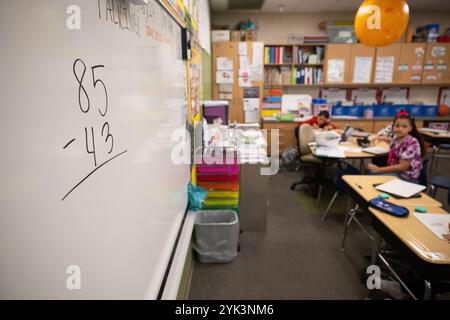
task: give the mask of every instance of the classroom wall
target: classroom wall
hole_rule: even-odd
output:
[[[213,30],[215,26],[229,26],[234,29],[239,21],[251,19],[258,24],[257,40],[267,43],[287,43],[287,36],[291,33],[311,34],[315,35],[325,33],[319,27],[319,22],[324,21],[347,20],[353,20],[355,14],[351,13],[267,13],[241,12],[229,12],[227,13],[213,13],[212,20]],[[450,27],[450,12],[420,13],[416,13],[412,12],[410,21],[412,26],[417,26],[432,23],[440,23],[441,33]],[[411,101],[421,101],[425,103],[436,103],[439,90],[437,87],[425,87],[421,88],[413,87],[410,91],[410,97]],[[314,96],[318,94],[318,89],[289,88],[286,93],[295,93],[310,94]]]
[[[211,57],[207,52],[202,49],[201,50],[201,56],[202,70],[201,74],[202,78],[202,95],[201,99],[204,101],[213,99],[212,98],[212,72],[211,74],[212,62]]]
[[[234,29],[239,21],[251,19],[258,24],[258,40],[268,43],[286,43],[288,34],[292,33],[313,34],[321,34],[325,33],[318,27],[320,21],[349,20],[353,20],[355,14],[351,13],[291,13],[265,13],[243,12],[230,12],[226,13],[213,13],[212,20],[213,30],[215,26],[229,26]],[[435,13],[411,13],[411,25],[416,26],[431,23],[439,23],[442,31],[450,26],[450,12],[437,12]]]

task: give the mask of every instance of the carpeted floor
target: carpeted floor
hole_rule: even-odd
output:
[[[207,264],[195,263],[189,295],[189,299],[344,299],[364,299],[369,291],[360,279],[367,261],[363,258],[371,253],[371,241],[356,225],[352,225],[347,240],[346,249],[343,253],[340,248],[344,217],[347,201],[346,197],[339,197],[328,218],[325,222],[320,221],[321,213],[316,206],[315,200],[306,186],[299,186],[297,191],[290,191],[290,185],[301,177],[301,173],[291,172],[281,172],[270,178],[270,189],[268,219],[268,228],[266,233],[243,232],[240,236],[241,251],[231,264]],[[324,210],[330,200],[333,190],[328,189],[324,193],[320,210]],[[450,168],[449,161],[441,161],[438,169],[439,173],[447,172]],[[446,194],[442,190],[438,194],[438,200],[446,203]],[[333,177],[333,171],[326,175]],[[368,219],[362,219],[368,226]],[[445,208],[449,210],[447,203]]]

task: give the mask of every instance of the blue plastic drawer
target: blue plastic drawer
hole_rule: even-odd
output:
[[[394,106],[392,105],[375,105],[374,110],[374,117],[394,117],[396,113],[395,110],[396,110]]]
[[[349,114],[349,107],[347,106],[337,105],[333,105],[332,108],[332,116],[348,116]]]
[[[409,112],[411,116],[418,117],[422,115],[422,106],[420,105],[408,105],[407,111]]]
[[[350,116],[358,117],[360,118],[364,116],[364,106],[362,105],[354,105],[356,106],[346,107],[349,109],[348,114]]]
[[[438,113],[438,105],[423,105],[422,108],[422,116],[425,117],[436,117]]]

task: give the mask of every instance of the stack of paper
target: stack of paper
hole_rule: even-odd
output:
[[[318,147],[316,150],[316,156],[320,157],[339,158],[345,158],[345,154],[343,149],[339,147]]]
[[[389,151],[389,149],[387,149],[380,147],[375,146],[373,147],[363,148],[362,150],[367,153],[378,155],[379,154],[387,154]]]
[[[443,240],[447,240],[442,236],[445,234],[450,234],[449,226],[450,220],[450,214],[438,214],[428,213],[424,214],[420,213],[414,213],[414,216],[422,223],[440,239]]]
[[[412,183],[399,179],[395,179],[388,182],[382,184],[376,187],[376,189],[392,195],[399,196],[405,198],[409,198],[412,196],[417,194],[427,188],[424,186]]]

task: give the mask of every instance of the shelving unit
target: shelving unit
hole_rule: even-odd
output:
[[[363,88],[380,88],[406,86],[410,87],[421,86],[448,86],[450,82],[450,44],[446,43],[398,43],[390,46],[376,49],[364,47],[360,44],[265,44],[265,56],[269,48],[283,48],[284,54],[292,57],[289,63],[272,63],[265,58],[265,80],[264,84],[266,87],[281,86],[303,88],[341,87],[346,88],[350,87]],[[292,81],[280,83],[266,74],[279,72],[283,68],[291,67],[291,74],[294,68],[316,68],[321,70],[321,78],[318,83],[308,84],[294,83]],[[368,83],[355,83],[353,77],[355,65],[355,59],[361,57],[372,57],[372,66]],[[394,69],[391,83],[377,83],[376,77],[378,58],[394,57]],[[343,80],[339,82],[332,82],[327,79],[327,71],[329,67],[329,61],[335,59],[344,60]],[[300,49],[309,54],[314,53],[316,47],[323,48],[323,59],[317,63],[307,63],[299,61],[298,50]],[[432,50],[442,53],[441,57],[436,58],[431,55]]]
[[[265,86],[275,86],[279,85],[288,86],[315,86],[322,83],[325,52],[326,44],[301,44],[297,45],[275,44],[265,44]],[[308,62],[310,59],[314,59],[314,62]]]

